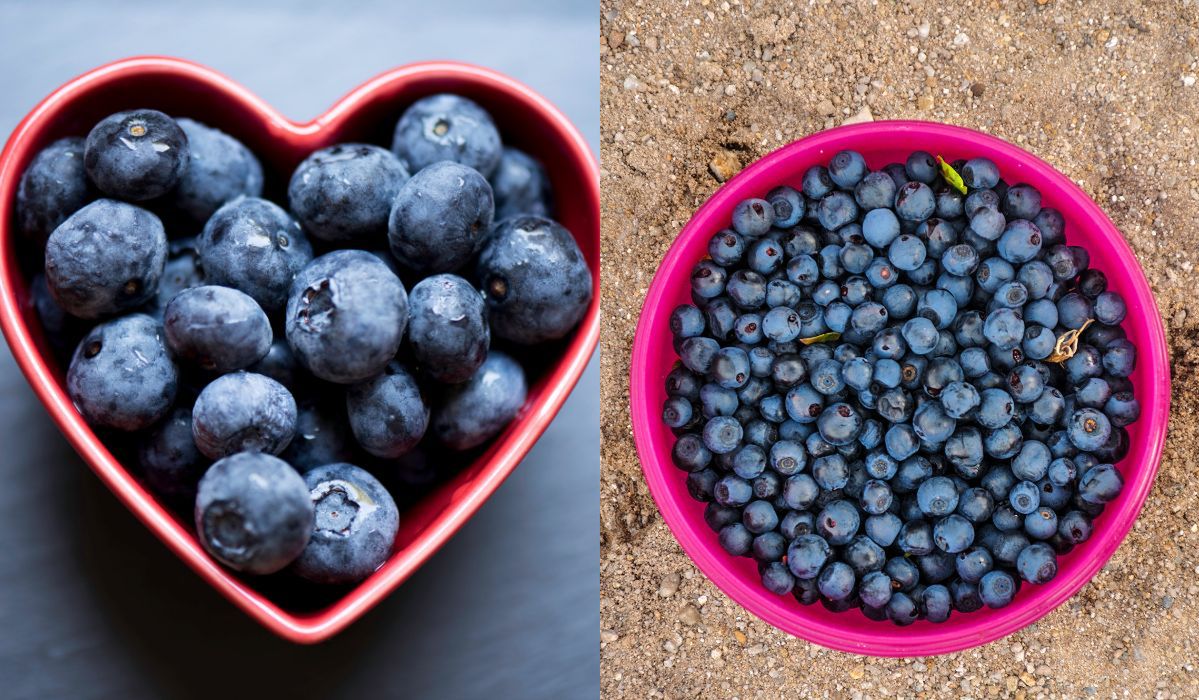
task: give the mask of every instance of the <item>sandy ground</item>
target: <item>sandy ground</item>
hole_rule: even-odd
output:
[[[1199,130],[1199,10],[1195,2],[981,2],[765,2],[606,0],[601,5],[603,245],[601,671],[604,697],[971,697],[1199,697],[1199,498],[1194,454],[1199,445],[1195,406],[1199,395],[1199,300],[1194,279],[1199,236]],[[980,129],[1025,146],[1080,183],[1122,229],[1147,272],[1167,324],[1176,376],[1169,439],[1157,482],[1137,525],[1105,569],[1073,599],[1035,625],[998,642],[952,656],[906,660],[871,659],[824,650],[770,628],[727,599],[687,560],[659,516],[641,477],[627,412],[627,372],[634,325],[651,276],[674,236],[698,205],[720,185],[713,172],[729,174],[764,154],[807,133],[866,116],[940,120]]]

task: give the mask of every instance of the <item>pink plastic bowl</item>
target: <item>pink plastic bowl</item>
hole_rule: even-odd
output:
[[[1153,296],[1136,258],[1112,222],[1075,184],[1044,162],[1021,149],[993,137],[964,128],[926,122],[886,121],[842,127],[818,133],[770,153],[728,182],[699,209],[670,248],[648,292],[634,340],[630,393],[634,435],[648,486],[668,526],[696,565],[723,591],[759,618],[795,636],[841,651],[880,656],[922,656],[955,652],[995,640],[1033,623],[1078,591],[1108,560],[1131,527],[1151,487],[1164,446],[1170,397],[1170,375],[1163,327]],[[1002,609],[957,614],[941,625],[921,620],[906,628],[868,619],[859,612],[833,613],[820,606],[802,606],[791,595],[775,596],[762,588],[755,564],[748,558],[733,558],[724,552],[702,518],[704,504],[691,499],[685,487],[685,474],[673,466],[670,455],[675,436],[660,420],[665,378],[676,361],[667,320],[674,306],[689,302],[689,274],[695,262],[705,257],[709,236],[728,225],[735,204],[748,197],[760,197],[781,183],[799,187],[803,173],[813,164],[826,164],[835,153],[848,148],[861,152],[872,169],[903,160],[914,150],[925,150],[949,160],[984,155],[997,163],[1007,183],[1027,182],[1042,191],[1044,206],[1058,208],[1065,218],[1067,241],[1087,247],[1092,265],[1106,273],[1110,288],[1122,294],[1131,310],[1123,326],[1140,353],[1133,379],[1144,412],[1130,430],[1131,450],[1119,466],[1126,483],[1123,492],[1096,521],[1093,537],[1060,560],[1058,576],[1047,585],[1024,585],[1012,604]]]

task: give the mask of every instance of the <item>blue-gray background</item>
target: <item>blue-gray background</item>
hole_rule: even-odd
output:
[[[298,647],[273,638],[194,576],[114,499],[69,447],[41,408],[5,347],[0,353],[0,696],[5,698],[210,697],[295,697],[566,698],[598,696],[598,575],[599,381],[594,360],[559,416],[514,474],[451,541],[389,599],[339,636],[319,647]],[[7,135],[35,103],[65,80],[101,63],[133,54],[160,53],[198,60],[234,78],[293,118],[311,118],[355,85],[390,67],[419,59],[454,58],[492,66],[530,84],[567,112],[598,150],[598,8],[594,2],[478,2],[257,2],[222,0],[174,5],[158,0],[110,2],[0,2],[0,135]]]

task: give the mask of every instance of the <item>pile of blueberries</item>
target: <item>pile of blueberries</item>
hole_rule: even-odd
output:
[[[1137,354],[1121,327],[1127,308],[1080,246],[1066,244],[1061,212],[1041,206],[1041,193],[1027,184],[1005,184],[995,163],[983,157],[954,162],[948,172],[926,151],[872,172],[858,152],[844,151],[803,175],[801,191],[785,185],[736,205],[730,227],[711,236],[707,256],[691,272],[692,303],[675,308],[669,320],[680,363],[668,374],[663,419],[677,436],[671,455],[694,499],[706,502],[705,519],[728,554],[755,558],[765,589],[838,612],[858,608],[869,618],[907,625],[920,618],[942,623],[952,612],[1005,607],[1024,583],[1043,584],[1056,576],[1058,556],[1091,537],[1093,520],[1123,488],[1116,466],[1129,450],[1127,427],[1141,412],[1130,380]]]
[[[530,156],[503,143],[492,117],[473,100],[441,93],[415,101],[399,118],[390,149],[363,143],[343,143],[315,151],[297,166],[287,185],[285,207],[263,198],[264,174],[259,158],[234,137],[198,122],[145,108],[119,112],[102,119],[86,137],[57,140],[35,156],[19,183],[16,220],[39,271],[32,277],[31,300],[50,344],[69,361],[65,387],[81,415],[112,445],[129,445],[146,482],[166,500],[193,511],[199,540],[214,557],[236,571],[264,575],[285,570],[313,583],[345,584],[365,578],[387,560],[399,525],[399,507],[379,477],[396,470],[418,482],[471,459],[465,454],[497,435],[525,404],[527,385],[520,359],[531,359],[536,346],[566,337],[584,315],[593,295],[591,273],[571,233],[549,217],[551,197],[546,171]]]

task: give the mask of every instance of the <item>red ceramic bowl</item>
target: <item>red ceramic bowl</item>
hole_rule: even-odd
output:
[[[598,342],[599,290],[599,209],[598,164],[583,136],[552,104],[523,84],[483,67],[443,62],[414,64],[386,72],[352,91],[321,116],[305,124],[288,120],[237,83],[203,66],[173,58],[145,57],[119,61],[90,71],[59,88],[38,105],[15,129],[0,157],[0,298],[0,324],[20,368],[62,431],[99,477],[144,524],[207,582],[273,632],[295,642],[316,643],[340,631],[394,590],[461,527],[512,471],[550,423],[579,378]],[[491,112],[507,142],[528,151],[545,165],[554,189],[560,221],[574,234],[593,273],[595,299],[585,318],[530,387],[527,402],[518,417],[471,464],[404,513],[392,555],[383,567],[331,604],[313,611],[289,606],[280,592],[268,594],[214,562],[199,545],[190,522],[179,520],[118,461],[83,420],[62,388],[63,371],[54,361],[28,300],[28,280],[17,266],[13,210],[19,177],[40,148],[65,135],[85,135],[97,120],[120,109],[147,107],[198,119],[241,139],[263,160],[268,188],[280,193],[296,163],[315,149],[350,140],[390,144],[391,131],[403,109],[421,96],[451,91],[474,99]]]
[[[1006,142],[969,129],[925,122],[885,121],[837,128],[811,136],[770,153],[728,182],[699,209],[669,250],[648,291],[634,340],[630,393],[634,434],[647,483],[665,520],[688,555],[717,586],[752,613],[780,629],[823,646],[849,652],[882,656],[923,656],[963,650],[1005,636],[1036,621],[1078,591],[1105,564],[1130,529],[1152,485],[1165,439],[1170,397],[1170,374],[1163,326],[1149,286],[1134,255],[1115,226],[1084,192],[1045,162]],[[1092,266],[1106,272],[1110,288],[1123,294],[1131,311],[1122,326],[1138,348],[1138,364],[1132,379],[1143,409],[1140,419],[1129,428],[1131,450],[1118,466],[1126,482],[1122,493],[1095,522],[1093,537],[1059,560],[1058,576],[1046,585],[1024,585],[1011,605],[1001,609],[954,615],[943,624],[920,621],[906,628],[870,620],[858,611],[832,613],[820,605],[802,606],[791,596],[776,596],[763,589],[753,560],[726,555],[703,519],[703,505],[689,498],[682,473],[671,462],[672,433],[660,420],[665,378],[675,361],[667,319],[675,306],[689,301],[689,274],[695,262],[706,256],[709,236],[728,225],[734,205],[747,197],[760,197],[779,184],[799,187],[803,173],[813,164],[825,164],[843,148],[861,152],[872,169],[905,159],[913,150],[925,150],[949,160],[982,155],[995,161],[1007,183],[1027,182],[1042,191],[1044,206],[1058,208],[1065,217],[1067,241],[1088,248]]]

